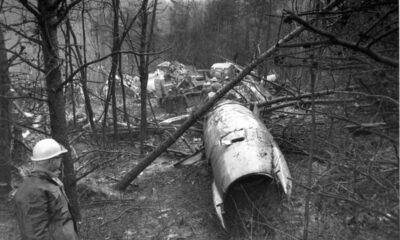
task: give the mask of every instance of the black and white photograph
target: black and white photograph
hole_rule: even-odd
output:
[[[400,238],[399,145],[399,0],[0,0],[0,240],[355,240],[396,240]]]

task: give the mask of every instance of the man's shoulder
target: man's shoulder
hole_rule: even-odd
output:
[[[36,196],[41,194],[41,191],[39,191],[40,187],[39,185],[36,177],[28,176],[27,176],[19,186],[15,194],[14,201],[19,202],[26,201],[26,199],[32,199]]]
[[[44,175],[38,174],[31,174],[25,178],[18,188],[18,189],[16,193],[15,198],[17,200],[21,198],[32,197],[43,194],[44,191],[50,190],[58,185]]]

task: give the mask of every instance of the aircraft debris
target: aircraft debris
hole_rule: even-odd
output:
[[[291,178],[289,170],[284,157],[275,141],[261,120],[256,117],[250,110],[236,101],[224,100],[218,103],[214,107],[207,115],[204,124],[204,140],[206,157],[211,163],[214,179],[212,184],[213,200],[215,209],[223,227],[226,228],[224,217],[224,202],[229,191],[239,180],[254,179],[254,177],[267,178],[280,182],[281,187],[286,195],[290,196],[292,187]]]

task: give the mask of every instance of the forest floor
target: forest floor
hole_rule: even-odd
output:
[[[299,188],[295,186],[290,201],[283,199],[277,209],[264,211],[258,218],[259,222],[255,221],[255,216],[251,216],[253,224],[242,215],[236,219],[236,225],[231,226],[228,231],[222,228],[213,206],[211,189],[212,175],[210,167],[204,159],[192,164],[176,167],[172,166],[180,159],[169,154],[163,154],[138,177],[123,193],[113,191],[112,187],[121,176],[138,163],[139,159],[124,157],[114,161],[112,165],[83,179],[79,186],[79,190],[82,219],[79,224],[79,231],[82,239],[144,239],[164,239],[168,240],[189,239],[199,240],[218,239],[301,239],[303,229],[304,207],[304,192]],[[376,234],[372,231],[356,233],[347,228],[342,217],[334,215],[322,217],[312,214],[310,224],[310,239],[347,239],[351,237],[355,239],[391,239]],[[16,236],[18,231],[11,208],[2,205],[0,219],[0,239],[9,240],[19,239]],[[306,157],[289,153],[286,157],[293,179],[302,179],[306,170]],[[132,151],[129,142],[120,141],[110,148],[126,151]],[[77,151],[83,151],[86,146],[82,143]],[[318,227],[323,222],[324,228]],[[266,201],[271,197],[265,196]]]
[[[255,194],[256,198],[253,202],[246,201],[247,195],[237,202],[235,214],[227,213],[228,231],[222,227],[213,207],[211,187],[212,179],[211,169],[205,158],[193,163],[173,166],[183,158],[171,152],[162,154],[132,182],[125,192],[114,191],[112,187],[124,174],[135,166],[144,157],[138,154],[138,142],[130,139],[110,139],[105,143],[98,143],[88,135],[83,135],[73,143],[77,156],[85,156],[80,159],[77,169],[78,176],[83,172],[97,166],[102,166],[80,180],[78,186],[82,218],[79,224],[80,239],[102,239],[147,240],[154,239],[176,240],[191,239],[198,240],[219,239],[223,240],[250,239],[274,239],[278,240],[301,239],[303,234],[306,191],[301,186],[295,185],[290,200],[281,197],[278,192],[270,191],[271,187],[262,184],[255,187],[249,195]],[[311,204],[309,228],[309,239],[396,239],[399,232],[383,234],[385,222],[375,226],[355,224],[348,221],[348,215],[335,209],[319,212],[317,204]],[[18,231],[11,204],[2,201],[0,207],[0,240],[17,240]],[[293,179],[299,182],[306,182],[308,157],[303,154],[286,153],[283,149]],[[201,134],[185,135],[189,142],[201,145]],[[184,143],[178,141],[172,148],[183,152],[188,151]],[[162,140],[161,136],[154,136],[148,145],[157,146]],[[150,147],[146,153],[152,152]],[[247,186],[248,191],[253,186]]]

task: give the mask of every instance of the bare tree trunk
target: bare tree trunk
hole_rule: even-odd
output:
[[[87,117],[93,132],[96,133],[96,127],[94,123],[94,115],[91,103],[89,93],[88,95],[87,78],[87,68],[85,67],[81,74],[81,78],[82,90],[84,96],[85,104],[85,108],[87,113]],[[82,42],[83,48],[83,64],[86,64],[87,61],[86,56],[86,41],[85,20],[84,16],[85,10],[85,1],[82,1],[82,10],[81,14],[82,22],[82,38],[83,44]],[[77,50],[78,52],[78,48],[77,45],[75,45]]]
[[[250,22],[247,16],[244,18],[246,18],[245,23],[245,40],[244,38],[245,44],[246,57],[247,59],[245,60],[251,59],[250,52],[251,52],[250,49]]]
[[[152,20],[150,24],[150,31],[148,39],[147,36],[147,28],[148,22],[147,24],[148,17],[147,8],[148,2],[147,0],[143,0],[142,5],[141,14],[140,12],[141,20],[141,27],[140,50],[141,54],[139,58],[139,67],[141,86],[141,126],[140,153],[143,154],[144,152],[144,142],[146,138],[147,134],[147,107],[146,103],[147,97],[148,71],[149,61],[149,55],[143,54],[150,52],[152,42],[153,32],[155,21],[157,4],[157,0],[154,1]]]
[[[92,107],[89,94],[88,95],[87,83],[87,79],[86,68],[80,71],[81,77],[82,91],[84,96],[85,106],[87,112],[88,118],[91,128],[94,133],[96,132],[96,127],[94,123],[93,116],[94,116]],[[75,34],[72,30],[71,24],[68,17],[67,17],[66,22],[66,23],[71,31],[71,35],[74,41],[75,50],[76,54],[76,59],[79,64],[79,65],[83,65],[86,61],[83,59],[80,51],[78,46],[78,42]],[[85,36],[84,38],[83,43],[85,47]],[[84,37],[86,32],[82,32]]]
[[[112,77],[112,86],[111,90],[113,118],[114,137],[118,137],[117,112],[116,94],[115,92],[116,82],[115,78],[119,62],[119,55],[113,55],[112,60],[112,67],[110,73]],[[113,52],[119,51],[121,46],[119,39],[119,9],[120,1],[118,0],[113,0],[114,18],[113,43],[114,48]]]
[[[65,47],[66,45],[65,52],[65,62],[66,60],[65,69],[65,77],[68,78],[69,74],[73,72],[72,55],[70,40],[70,25],[68,24],[66,24],[65,41]],[[76,125],[76,107],[74,99],[74,86],[73,82],[70,83],[71,91],[71,99],[72,107],[73,121],[75,127]]]
[[[147,46],[147,52],[150,52],[152,47],[153,42],[153,37],[155,21],[157,12],[157,8],[158,0],[154,0],[154,2],[152,14],[152,19],[150,25],[150,31]],[[146,61],[147,67],[149,64],[149,59],[150,55],[147,55],[146,57]]]
[[[261,41],[261,37],[262,29],[264,28],[263,24],[264,24],[265,15],[267,2],[265,1],[260,2],[262,3],[258,3],[258,5],[261,4],[261,8],[260,10],[256,10],[256,15],[258,20],[257,23],[256,33],[254,45],[254,58],[258,58],[258,56],[262,53],[261,50],[262,46]],[[263,76],[264,75],[263,70],[263,64],[261,64],[257,67],[257,71],[259,76]],[[260,8],[260,6],[257,7]]]
[[[10,102],[7,98],[7,94],[10,88],[10,81],[8,73],[8,64],[7,55],[5,47],[5,41],[2,28],[0,24],[0,157],[0,197],[6,196],[11,189],[10,183],[11,181],[10,165],[11,161],[11,140],[10,117]]]
[[[109,91],[107,95],[105,106],[104,114],[103,129],[103,133],[105,130],[110,96],[112,101],[113,123],[114,137],[118,136],[117,113],[117,109],[115,89],[116,84],[115,77],[117,71],[118,65],[119,54],[112,55],[112,63],[111,68],[108,79]],[[112,2],[114,18],[113,23],[113,43],[112,52],[116,52],[120,50],[121,45],[119,39],[119,0],[113,0]]]
[[[120,64],[119,63],[118,69],[118,73],[120,77],[121,81],[120,83],[121,85],[122,96],[123,104],[123,111],[125,120],[127,123],[128,130],[130,130],[130,123],[128,114],[127,110],[126,101],[126,95],[125,91],[124,80],[122,70],[122,54],[118,54],[119,58],[118,60]]]
[[[38,19],[40,32],[42,40],[43,55],[45,70],[45,75],[48,98],[47,100],[49,109],[51,133],[53,138],[69,149],[69,145],[65,112],[65,104],[62,90],[57,90],[62,83],[60,67],[60,62],[58,52],[58,43],[57,34],[58,24],[56,1],[44,0],[38,0],[38,9],[40,16]],[[63,180],[66,192],[71,203],[72,209],[72,213],[76,219],[80,219],[80,214],[76,189],[75,173],[71,156],[70,150],[63,159],[64,171],[64,178]]]
[[[309,152],[310,152],[309,158],[308,161],[308,167],[307,186],[311,187],[312,183],[312,164],[314,152],[315,132],[315,103],[314,98],[315,86],[316,78],[315,69],[311,68],[310,70],[311,80],[311,100],[312,122],[312,128],[310,148]],[[307,240],[308,238],[309,221],[310,215],[310,209],[311,191],[308,191],[305,201],[304,225],[303,236],[303,240]]]
[[[269,43],[271,42],[270,37],[271,39],[271,32],[272,20],[273,18],[271,17],[273,5],[273,0],[270,0],[269,4],[267,7],[267,12],[268,16],[267,19],[268,22],[267,27],[265,33],[265,39],[266,47],[267,49],[270,45]],[[269,73],[269,66],[267,60],[264,64],[264,72],[265,78]]]
[[[140,16],[141,22],[140,48],[140,53],[143,53],[139,57],[139,68],[141,87],[141,115],[140,148],[140,153],[143,154],[144,152],[144,142],[147,135],[147,106],[146,102],[147,94],[148,72],[148,68],[145,54],[147,45],[147,16],[148,18],[147,10],[148,0],[143,0],[141,8]]]

